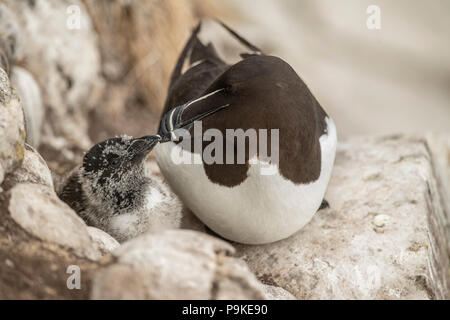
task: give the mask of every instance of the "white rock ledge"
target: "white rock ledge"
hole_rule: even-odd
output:
[[[116,262],[95,272],[92,284],[91,299],[266,299],[264,289],[256,278],[242,261],[229,256],[235,251],[228,243],[199,232],[184,230],[168,230],[155,234],[148,233],[127,242],[112,252]]]
[[[280,286],[293,294],[299,299],[442,299],[449,298],[449,287],[446,279],[449,268],[445,227],[446,223],[443,201],[437,185],[428,146],[425,140],[398,136],[382,138],[367,138],[353,139],[341,144],[338,150],[334,172],[326,196],[331,208],[320,211],[305,228],[290,238],[268,245],[258,246],[236,245],[237,255],[243,257],[251,269],[266,284]]]
[[[6,175],[12,172],[19,166],[23,160],[24,154],[25,128],[22,107],[17,96],[11,88],[8,76],[4,70],[0,67],[0,184],[2,183]]]

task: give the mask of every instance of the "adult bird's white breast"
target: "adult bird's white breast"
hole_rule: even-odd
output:
[[[249,244],[259,244],[268,243],[283,239],[296,232],[309,222],[320,206],[326,190],[333,166],[337,141],[336,128],[331,118],[326,118],[327,130],[319,139],[321,148],[321,170],[319,178],[315,181],[308,184],[295,184],[278,173],[271,175],[260,175],[260,168],[266,164],[256,161],[250,165],[247,179],[242,183],[234,187],[222,186],[214,183],[209,180],[202,165],[190,164],[176,164],[171,158],[172,153],[186,153],[191,154],[172,142],[160,144],[154,149],[156,158],[162,172],[171,186],[185,204],[210,228],[217,233],[226,238],[237,242]]]

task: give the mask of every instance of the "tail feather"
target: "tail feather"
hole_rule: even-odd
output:
[[[220,58],[217,53],[212,43],[207,43],[209,44],[205,45],[199,40],[197,41],[196,41],[192,48],[190,58],[190,63],[191,65],[195,63],[196,62],[203,60],[209,60],[214,62],[217,64],[222,64],[224,63]]]
[[[261,49],[252,44],[237,33],[237,32],[230,28],[230,27],[220,20],[216,18],[215,20],[241,43],[249,49],[256,53],[262,54],[263,53]]]
[[[207,58],[215,60],[218,63],[224,63],[217,54],[213,45],[209,42],[206,46],[199,40],[198,36],[201,30],[202,23],[201,20],[193,30],[190,37],[187,42],[181,53],[171,76],[169,89],[175,81],[182,75],[183,67],[187,59],[189,59],[191,64],[199,60]],[[226,30],[243,45],[254,53],[245,53],[241,54],[242,59],[255,54],[263,54],[262,50],[252,44],[223,22],[217,18],[213,19]]]
[[[193,30],[191,35],[181,53],[174,69],[171,76],[169,89],[175,81],[181,76],[182,72],[183,66],[190,52],[194,46],[198,41],[198,37],[197,36],[199,33],[201,29],[201,20]]]
[[[167,99],[164,108],[165,112],[168,111],[169,105],[174,108],[173,102],[176,101],[178,105],[180,101],[185,102],[198,96],[200,88],[207,88],[212,81],[229,66],[226,61],[221,58],[216,50],[214,43],[208,42],[203,42],[200,38],[200,34],[202,26],[202,20],[193,30],[180,55],[172,72],[168,89]],[[263,54],[261,50],[246,40],[220,20],[214,19],[218,26],[224,28],[230,35],[251,52],[240,54],[241,58],[245,59],[251,56]],[[203,71],[201,77],[191,73],[187,77],[183,78],[185,72],[184,68],[186,65],[193,66],[198,63],[202,66],[198,67]],[[172,90],[177,87],[177,94],[173,94]],[[204,61],[208,61],[208,64],[200,64]]]

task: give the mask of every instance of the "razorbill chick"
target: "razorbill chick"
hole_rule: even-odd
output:
[[[74,169],[59,189],[58,196],[79,214],[88,225],[104,230],[120,242],[127,240],[145,232],[151,232],[180,227],[182,206],[178,199],[164,182],[147,171],[144,163],[147,156],[160,139],[156,134],[135,139],[126,136],[110,139],[100,143],[91,148],[86,154],[81,165]]]
[[[212,230],[223,237],[237,242],[249,244],[262,244],[277,241],[288,237],[302,228],[310,221],[319,208],[327,205],[323,198],[332,172],[337,142],[336,128],[332,120],[291,66],[280,58],[267,55],[225,25],[220,23],[237,41],[248,49],[235,64],[226,63],[217,52],[212,43],[205,43],[200,40],[200,24],[193,32],[181,54],[172,75],[159,132],[163,140],[155,149],[155,156],[162,173],[174,191],[196,216]],[[227,154],[230,141],[226,139],[228,130],[239,130],[245,133],[255,129],[257,134],[279,131],[278,140],[274,143],[269,135],[266,155],[261,148],[246,149],[244,163],[228,162]],[[198,149],[177,141],[176,129],[189,129],[190,138],[183,136],[183,141],[194,140],[195,128],[192,123],[201,119],[201,134],[203,138]],[[220,146],[225,150],[218,162],[204,161],[205,152]],[[200,164],[180,162],[174,157],[177,153],[186,159],[200,159]],[[279,163],[272,163],[268,155],[271,148],[279,153]],[[261,174],[266,167],[274,169],[272,174]],[[205,132],[211,129],[213,133],[205,140]],[[236,150],[236,145],[231,144],[230,150]]]

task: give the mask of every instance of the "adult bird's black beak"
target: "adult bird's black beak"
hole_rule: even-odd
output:
[[[139,138],[133,139],[132,143],[131,144],[129,148],[128,146],[128,151],[133,161],[139,161],[144,159],[161,140],[161,137],[158,135],[149,135]]]
[[[177,140],[174,132],[178,129],[190,129],[195,121],[199,121],[214,114],[219,111],[230,106],[224,89],[220,89],[209,93],[195,100],[193,100],[183,105],[173,108],[162,117],[158,132],[161,138],[161,142],[165,142],[173,140]]]

